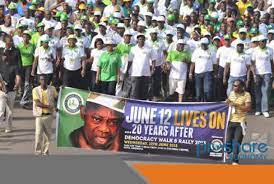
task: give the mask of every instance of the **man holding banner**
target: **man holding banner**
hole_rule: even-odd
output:
[[[110,96],[106,96],[94,93],[91,93],[88,98],[86,106],[80,108],[80,114],[83,121],[84,119],[84,125],[78,129],[74,130],[70,135],[71,141],[73,146],[81,148],[94,149],[99,149],[113,151],[120,151],[120,130],[123,119],[124,119],[123,110],[125,103],[124,101],[114,97]]]

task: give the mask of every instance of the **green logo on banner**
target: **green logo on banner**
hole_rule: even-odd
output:
[[[83,105],[83,101],[84,101],[80,95],[76,93],[72,92],[74,93],[69,93],[69,94],[65,96],[64,100],[63,107],[67,113],[75,115],[75,114],[79,113],[80,109],[80,106]]]

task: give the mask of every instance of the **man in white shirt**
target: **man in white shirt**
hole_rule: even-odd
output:
[[[103,22],[102,21],[99,25],[99,30],[97,35],[93,37],[90,47],[90,48],[94,49],[92,48],[95,48],[95,41],[99,38],[100,38],[104,41],[102,42],[105,42],[107,37],[108,37],[108,35],[106,31],[107,31],[107,25]]]
[[[46,81],[48,85],[50,84],[52,80],[53,74],[54,65],[56,57],[56,53],[54,49],[50,47],[49,46],[50,37],[46,34],[45,34],[40,37],[41,44],[42,46],[36,48],[34,56],[34,62],[32,68],[32,76],[35,76],[35,72],[37,68],[38,79],[41,76],[39,75],[43,75],[46,77]]]
[[[137,36],[137,45],[133,47],[130,51],[128,59],[128,66],[127,71],[128,73],[130,66],[131,68],[131,72],[132,88],[130,96],[132,99],[146,100],[149,98],[148,97],[149,80],[155,69],[156,59],[156,57],[153,49],[145,45],[145,40],[146,38],[144,34],[140,33]]]
[[[254,52],[252,56],[252,64],[254,79],[256,83],[255,96],[256,94],[256,111],[255,115],[259,116],[262,112],[264,116],[264,117],[269,118],[270,116],[268,110],[269,112],[269,101],[271,86],[271,79],[273,76],[273,70],[274,72],[273,63],[273,50],[270,48],[266,46],[267,40],[268,39],[264,36],[262,35],[258,37],[259,45],[254,51]]]
[[[187,43],[183,40],[181,39],[177,41],[177,46],[176,50],[171,50],[173,51],[168,52],[167,61],[167,66],[170,71],[169,80],[169,91],[170,95],[173,95],[175,91],[178,93],[178,100],[179,102],[183,102],[183,96],[185,93],[185,88],[187,80],[187,76],[188,64],[191,60],[191,56],[190,52],[183,48],[186,44]]]
[[[237,45],[238,41],[240,41],[244,43],[244,49],[246,50],[250,48],[250,39],[247,38],[247,29],[245,28],[240,28],[239,31],[239,38],[233,41],[231,44],[232,47],[236,48],[236,43]]]
[[[197,48],[193,53],[191,60],[191,65],[189,75],[189,79],[191,80],[193,79],[193,75],[194,69],[195,67],[195,82],[196,96],[196,100],[200,102],[203,101],[208,102],[212,101],[213,89],[213,66],[216,65],[216,54],[210,49],[209,48],[209,40],[205,37],[201,39],[201,48]]]
[[[230,74],[228,82],[227,95],[228,97],[233,88],[233,85],[234,81],[239,80],[249,83],[249,75],[251,62],[251,58],[244,52],[244,42],[238,41],[238,42],[236,45],[236,50],[233,51],[227,61],[225,66],[223,82],[226,86],[227,80],[228,72],[230,69]]]
[[[229,35],[225,35],[224,37],[225,43],[223,47],[218,48],[216,55],[217,62],[218,68],[216,86],[217,84],[216,96],[216,100],[219,101],[224,101],[226,98],[226,94],[225,87],[223,84],[224,69],[229,58],[234,51],[234,48],[231,47],[231,38]]]
[[[158,38],[158,33],[156,28],[151,28],[151,29],[147,31],[150,33],[150,39],[148,42],[148,46],[152,48],[156,54],[156,57],[155,70],[152,76],[152,84],[151,88],[153,99],[155,102],[161,95],[160,93],[161,89],[162,69],[162,65],[164,61],[164,59],[167,53],[166,51],[167,49],[165,46],[164,42]]]

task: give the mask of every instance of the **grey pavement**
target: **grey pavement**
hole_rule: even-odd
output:
[[[20,172],[24,171],[24,167],[27,167],[28,172],[35,174],[37,167],[41,170],[35,176],[32,181],[36,181],[35,177],[41,172],[46,172],[50,169],[49,175],[55,176],[53,173],[64,178],[71,178],[68,183],[75,183],[74,178],[92,178],[96,179],[96,183],[105,183],[109,181],[113,183],[146,183],[146,181],[131,168],[130,164],[135,163],[184,164],[219,164],[222,162],[192,158],[174,156],[128,153],[120,153],[91,150],[93,151],[71,148],[56,148],[55,141],[55,136],[53,137],[50,149],[50,157],[41,157],[34,156],[34,134],[35,128],[34,119],[32,116],[32,111],[16,108],[14,112],[15,115],[13,124],[14,128],[13,132],[7,134],[2,131],[5,129],[1,129],[0,136],[0,161],[1,165],[17,165],[13,167],[0,167],[0,178],[10,177],[7,175],[12,171],[17,173],[16,171]],[[274,164],[274,117],[267,119],[262,116],[256,117],[253,115],[248,115],[248,132],[243,142],[267,143],[269,147],[266,160],[244,160],[240,163],[247,164]],[[105,172],[113,175],[112,171],[115,171],[115,177],[101,177],[100,173]],[[23,183],[31,183],[26,177]],[[67,172],[58,172],[63,169],[68,170]],[[90,174],[88,176],[86,169],[90,170]],[[56,174],[53,170],[58,171]],[[49,182],[52,183],[59,183],[57,182]],[[37,166],[41,165],[41,168]],[[9,182],[14,184],[15,182]]]

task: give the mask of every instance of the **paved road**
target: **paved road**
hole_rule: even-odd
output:
[[[40,159],[39,157],[33,155],[34,145],[34,119],[32,116],[32,111],[15,108],[14,131],[8,134],[4,133],[2,128],[0,134],[0,160],[1,164],[0,169],[0,176],[5,182],[5,178],[10,181],[9,183],[16,183],[16,178],[10,177],[9,173],[18,173],[23,176],[22,172],[33,173],[37,172],[36,168],[43,165],[39,172],[35,175],[31,174],[30,175],[33,180],[28,180],[29,178],[25,177],[23,183],[34,183],[30,181],[38,180],[43,172],[49,172],[50,175],[67,179],[67,181],[73,181],[77,178],[97,178],[96,183],[105,183],[109,182],[114,183],[147,183],[147,181],[129,166],[133,163],[147,163],[166,164],[164,163],[175,164],[205,164],[207,163],[220,164],[221,162],[210,161],[206,160],[182,157],[155,155],[151,155],[127,153],[114,153],[110,152],[81,150],[72,148],[56,148],[54,140],[56,140],[54,136],[51,146],[51,155],[52,156]],[[248,118],[248,133],[245,137],[244,142],[248,142],[253,141],[257,143],[263,142],[269,144],[269,149],[266,160],[243,160],[242,163],[247,164],[274,164],[274,117],[267,119],[261,116],[257,117],[250,115]],[[101,177],[100,173],[104,172],[112,175],[115,169],[115,178],[109,177]],[[64,169],[69,171],[58,173],[53,171],[54,169],[58,171]],[[86,173],[86,168],[93,171],[90,175]],[[77,168],[81,167],[84,172],[77,172]],[[27,167],[27,172],[23,169]],[[50,182],[54,184],[59,182]],[[9,168],[5,166],[9,164]],[[51,167],[52,171],[48,171]],[[61,183],[65,183],[63,179]]]
[[[14,121],[14,131],[8,134],[4,133],[2,128],[0,134],[0,154],[33,154],[34,142],[34,119],[32,116],[32,111],[16,108],[14,114],[15,114]],[[251,114],[248,118],[248,133],[245,137],[244,142],[248,142],[253,141],[257,143],[266,143],[270,146],[267,155],[267,159],[274,160],[274,117],[267,119],[262,116],[256,117]],[[54,135],[51,147],[51,155],[103,155],[120,155],[125,158],[125,160],[137,161],[140,160],[151,160],[151,158],[155,158],[157,162],[157,157],[159,157],[159,162],[166,162],[174,161],[176,162],[193,161],[192,159],[184,158],[161,156],[147,155],[139,154],[117,153],[112,153],[101,151],[92,151],[82,150],[70,148],[56,148],[54,140],[56,139]],[[259,162],[255,160],[254,163]]]

